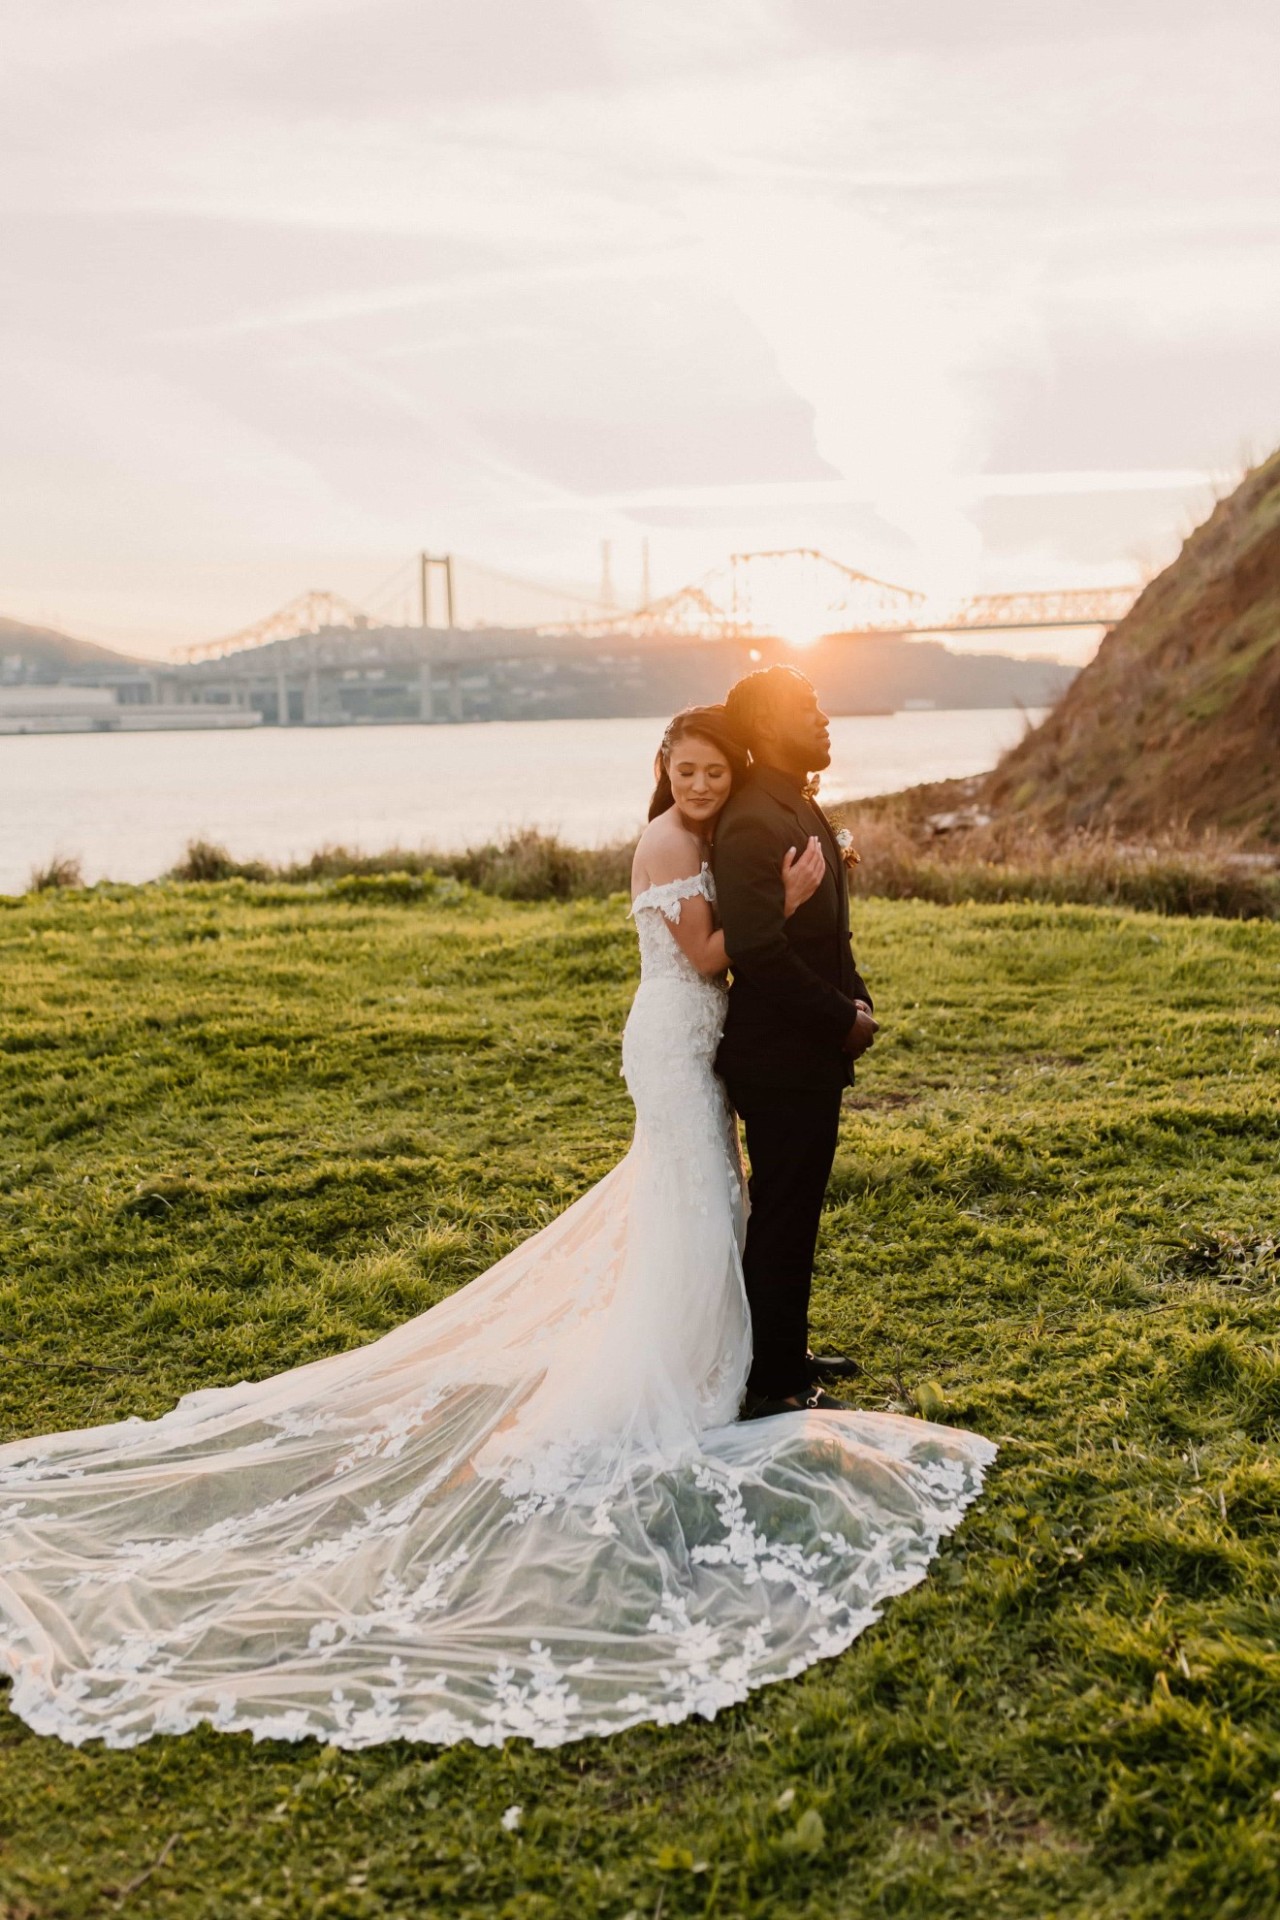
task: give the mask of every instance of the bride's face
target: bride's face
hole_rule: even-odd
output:
[[[714,819],[728,799],[732,785],[732,769],[720,749],[712,741],[691,734],[680,737],[670,749],[668,769],[675,804],[683,816],[692,823],[705,826]]]

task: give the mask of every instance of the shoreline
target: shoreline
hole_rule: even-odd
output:
[[[62,856],[79,861],[86,878],[141,882],[172,869],[193,838],[221,842],[241,861],[303,862],[317,849],[337,844],[375,854],[392,847],[439,849],[452,854],[532,829],[584,848],[614,845],[640,832],[666,717],[600,722],[538,722],[140,733],[112,741],[98,735],[32,736],[0,749],[0,890],[22,891],[32,870]],[[977,711],[833,719],[833,764],[823,789],[828,800],[892,792],[920,779],[967,775],[995,765],[1026,724],[1016,711]]]

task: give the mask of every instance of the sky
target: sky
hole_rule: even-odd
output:
[[[645,541],[655,593],[695,579],[732,552],[808,545],[882,578],[935,593],[1136,582],[1162,564],[1243,468],[1280,441],[1280,18],[1270,0],[883,0],[61,0],[0,0],[0,611],[148,655],[238,630],[308,588],[329,588],[376,612],[409,613],[412,554],[451,551],[502,573],[598,590],[606,539],[618,594],[638,597]],[[1004,643],[1077,658],[1090,639],[1055,633]]]

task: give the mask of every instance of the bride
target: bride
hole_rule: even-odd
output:
[[[198,1725],[356,1748],[396,1738],[491,1745],[517,1734],[543,1746],[717,1711],[848,1646],[893,1596],[914,1585],[978,1488],[995,1447],[977,1436],[894,1415],[822,1410],[737,1422],[751,1347],[741,1268],[744,1196],[736,1126],[712,1066],[723,1021],[725,955],[706,855],[717,815],[745,764],[716,707],[678,714],[663,739],[651,823],[637,849],[633,887],[642,976],[623,1035],[623,1069],[637,1114],[631,1150],[593,1190],[466,1288],[372,1344],[262,1381],[188,1393],[169,1414],[0,1446],[0,1669],[13,1675],[12,1709],[39,1732],[122,1747]],[[785,863],[788,912],[817,886],[822,855],[811,846]]]

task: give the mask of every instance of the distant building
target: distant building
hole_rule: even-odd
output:
[[[227,710],[120,698],[116,688],[62,683],[0,686],[0,735],[70,733],[163,731],[258,726],[261,716],[245,710]]]

